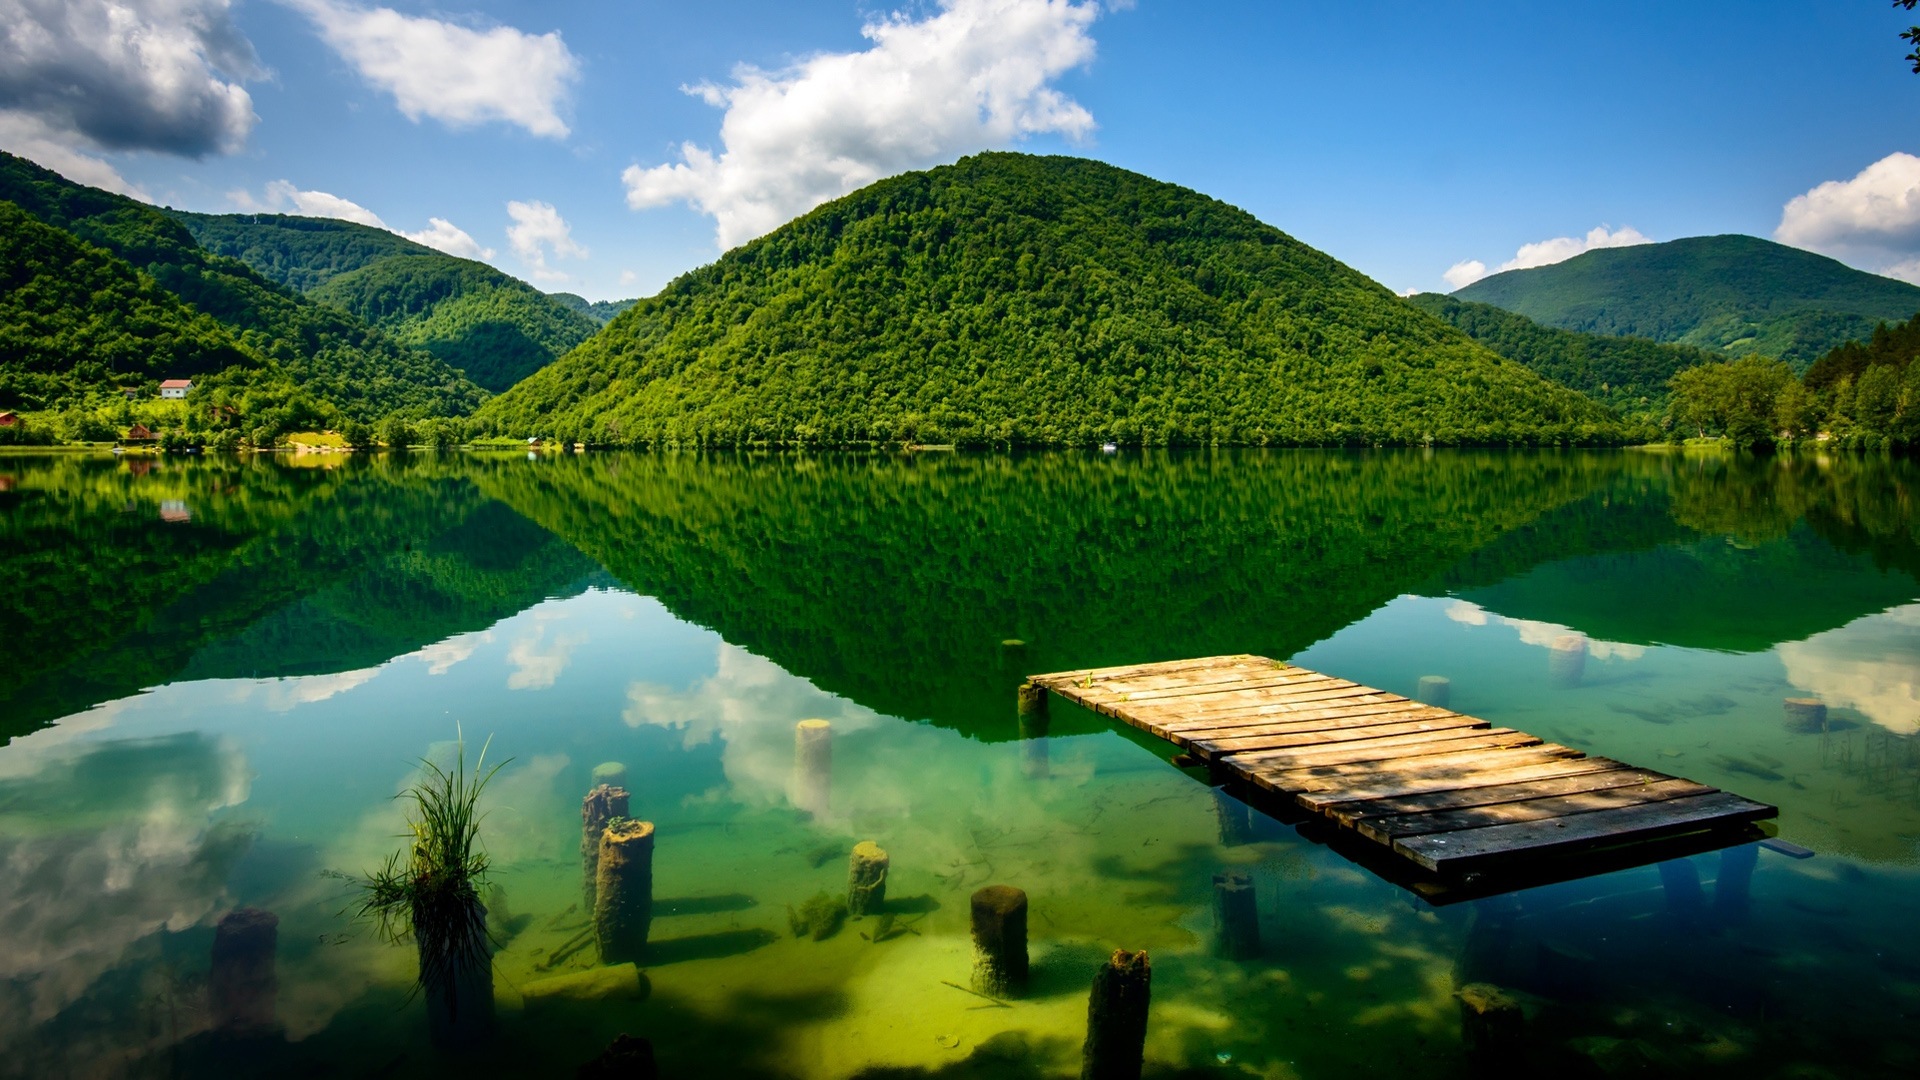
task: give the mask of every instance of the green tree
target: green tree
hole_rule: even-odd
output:
[[[373,448],[377,440],[373,426],[361,420],[350,418],[343,422],[339,432],[347,445],[357,449]]]
[[[416,433],[412,425],[402,418],[396,416],[385,419],[379,427],[379,440],[390,449],[403,450],[414,444],[416,440]]]

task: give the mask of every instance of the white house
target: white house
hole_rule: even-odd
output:
[[[182,400],[187,397],[192,388],[193,384],[190,379],[169,379],[160,383],[160,395],[162,399]]]

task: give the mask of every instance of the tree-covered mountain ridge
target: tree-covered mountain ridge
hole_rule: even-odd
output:
[[[1758,354],[1786,359],[1799,370],[1844,342],[1867,339],[1879,322],[1902,322],[1920,311],[1920,286],[1861,271],[1821,255],[1751,236],[1721,235],[1591,251],[1550,266],[1507,271],[1482,279],[1452,294],[1456,299],[1494,305],[1551,327],[1610,336],[1636,337],[1697,347],[1736,356]]]
[[[548,436],[605,445],[770,445],[908,442],[987,445],[1162,444],[1348,444],[1612,442],[1624,438],[1624,427],[1607,408],[1500,357],[1357,272],[1238,209],[1190,190],[1086,159],[995,152],[887,179],[825,205],[683,277],[619,315],[595,337],[482,407],[477,420],[503,434]]]

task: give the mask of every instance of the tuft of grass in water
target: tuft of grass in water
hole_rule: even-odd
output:
[[[451,769],[422,758],[423,778],[394,798],[412,802],[407,815],[409,848],[389,856],[383,868],[356,881],[362,893],[356,915],[374,921],[381,935],[392,944],[414,940],[420,959],[419,987],[450,986],[461,972],[490,967],[485,908],[479,897],[491,862],[477,841],[481,817],[476,805],[485,786],[506,762],[484,767],[488,740],[472,773],[467,770],[462,740]]]
[[[830,937],[839,930],[847,915],[845,900],[822,891],[803,903],[797,910],[790,905],[787,909],[790,929],[796,937],[810,937],[817,942]]]

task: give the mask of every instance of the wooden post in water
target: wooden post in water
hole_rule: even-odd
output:
[[[1828,728],[1828,710],[1826,705],[1816,698],[1786,698],[1783,703],[1787,731],[1802,734],[1820,733]]]
[[[213,1025],[217,1031],[260,1033],[277,1027],[276,1005],[277,991],[276,954],[278,917],[271,912],[254,908],[239,908],[223,917],[215,928],[208,985]]]
[[[1749,843],[1721,850],[1719,858],[1719,867],[1714,886],[1713,902],[1716,915],[1724,923],[1740,923],[1745,921],[1749,912],[1751,879],[1757,864],[1759,843]]]
[[[876,842],[869,840],[856,844],[850,856],[847,908],[850,915],[859,916],[878,913],[884,905],[887,878],[890,866],[889,855]]]
[[[652,864],[655,836],[653,823],[620,818],[609,823],[602,835],[598,866],[598,882],[594,921],[596,938],[603,965],[627,962],[644,963],[651,916],[652,898]]]
[[[1010,886],[994,885],[977,890],[971,897],[971,927],[973,946],[972,984],[975,991],[997,998],[1015,997],[1024,992],[1028,978],[1027,925],[1028,901],[1024,891]]]
[[[1261,950],[1256,893],[1251,876],[1244,873],[1229,872],[1213,875],[1217,935],[1215,945],[1216,954],[1229,959],[1242,960],[1257,956]]]
[[[1564,688],[1577,687],[1582,680],[1587,656],[1587,639],[1584,634],[1570,633],[1558,637],[1552,644],[1549,661],[1549,678],[1554,685]]]
[[[1524,1013],[1516,1000],[1498,987],[1485,983],[1473,983],[1462,987],[1456,994],[1461,1006],[1462,1040],[1469,1062],[1478,1070],[1494,1076],[1516,1075],[1524,1058]]]
[[[1704,896],[1697,869],[1689,858],[1681,858],[1661,862],[1658,866],[1669,912],[1684,923],[1696,922],[1704,908]]]
[[[1223,786],[1212,788],[1221,845],[1231,847],[1250,843],[1254,838],[1254,827],[1252,811],[1248,804],[1228,793]]]
[[[1426,675],[1419,679],[1415,699],[1424,704],[1445,709],[1450,703],[1450,681],[1447,677],[1435,675]]]
[[[1107,963],[1095,972],[1089,1000],[1087,1031],[1083,1047],[1082,1080],[1140,1080],[1150,1000],[1151,971],[1148,953],[1116,950]]]
[[[795,727],[795,752],[793,800],[797,808],[817,817],[826,815],[831,799],[831,723],[824,719],[801,720]]]
[[[1018,722],[1026,775],[1031,779],[1044,779],[1050,776],[1050,747],[1048,741],[1050,718],[1048,707],[1048,690],[1029,682],[1018,687]]]
[[[583,869],[583,910],[590,914],[594,911],[601,836],[608,822],[614,819],[627,817],[629,813],[629,793],[622,787],[600,784],[591,789],[584,798],[581,811],[582,823],[581,854]]]

